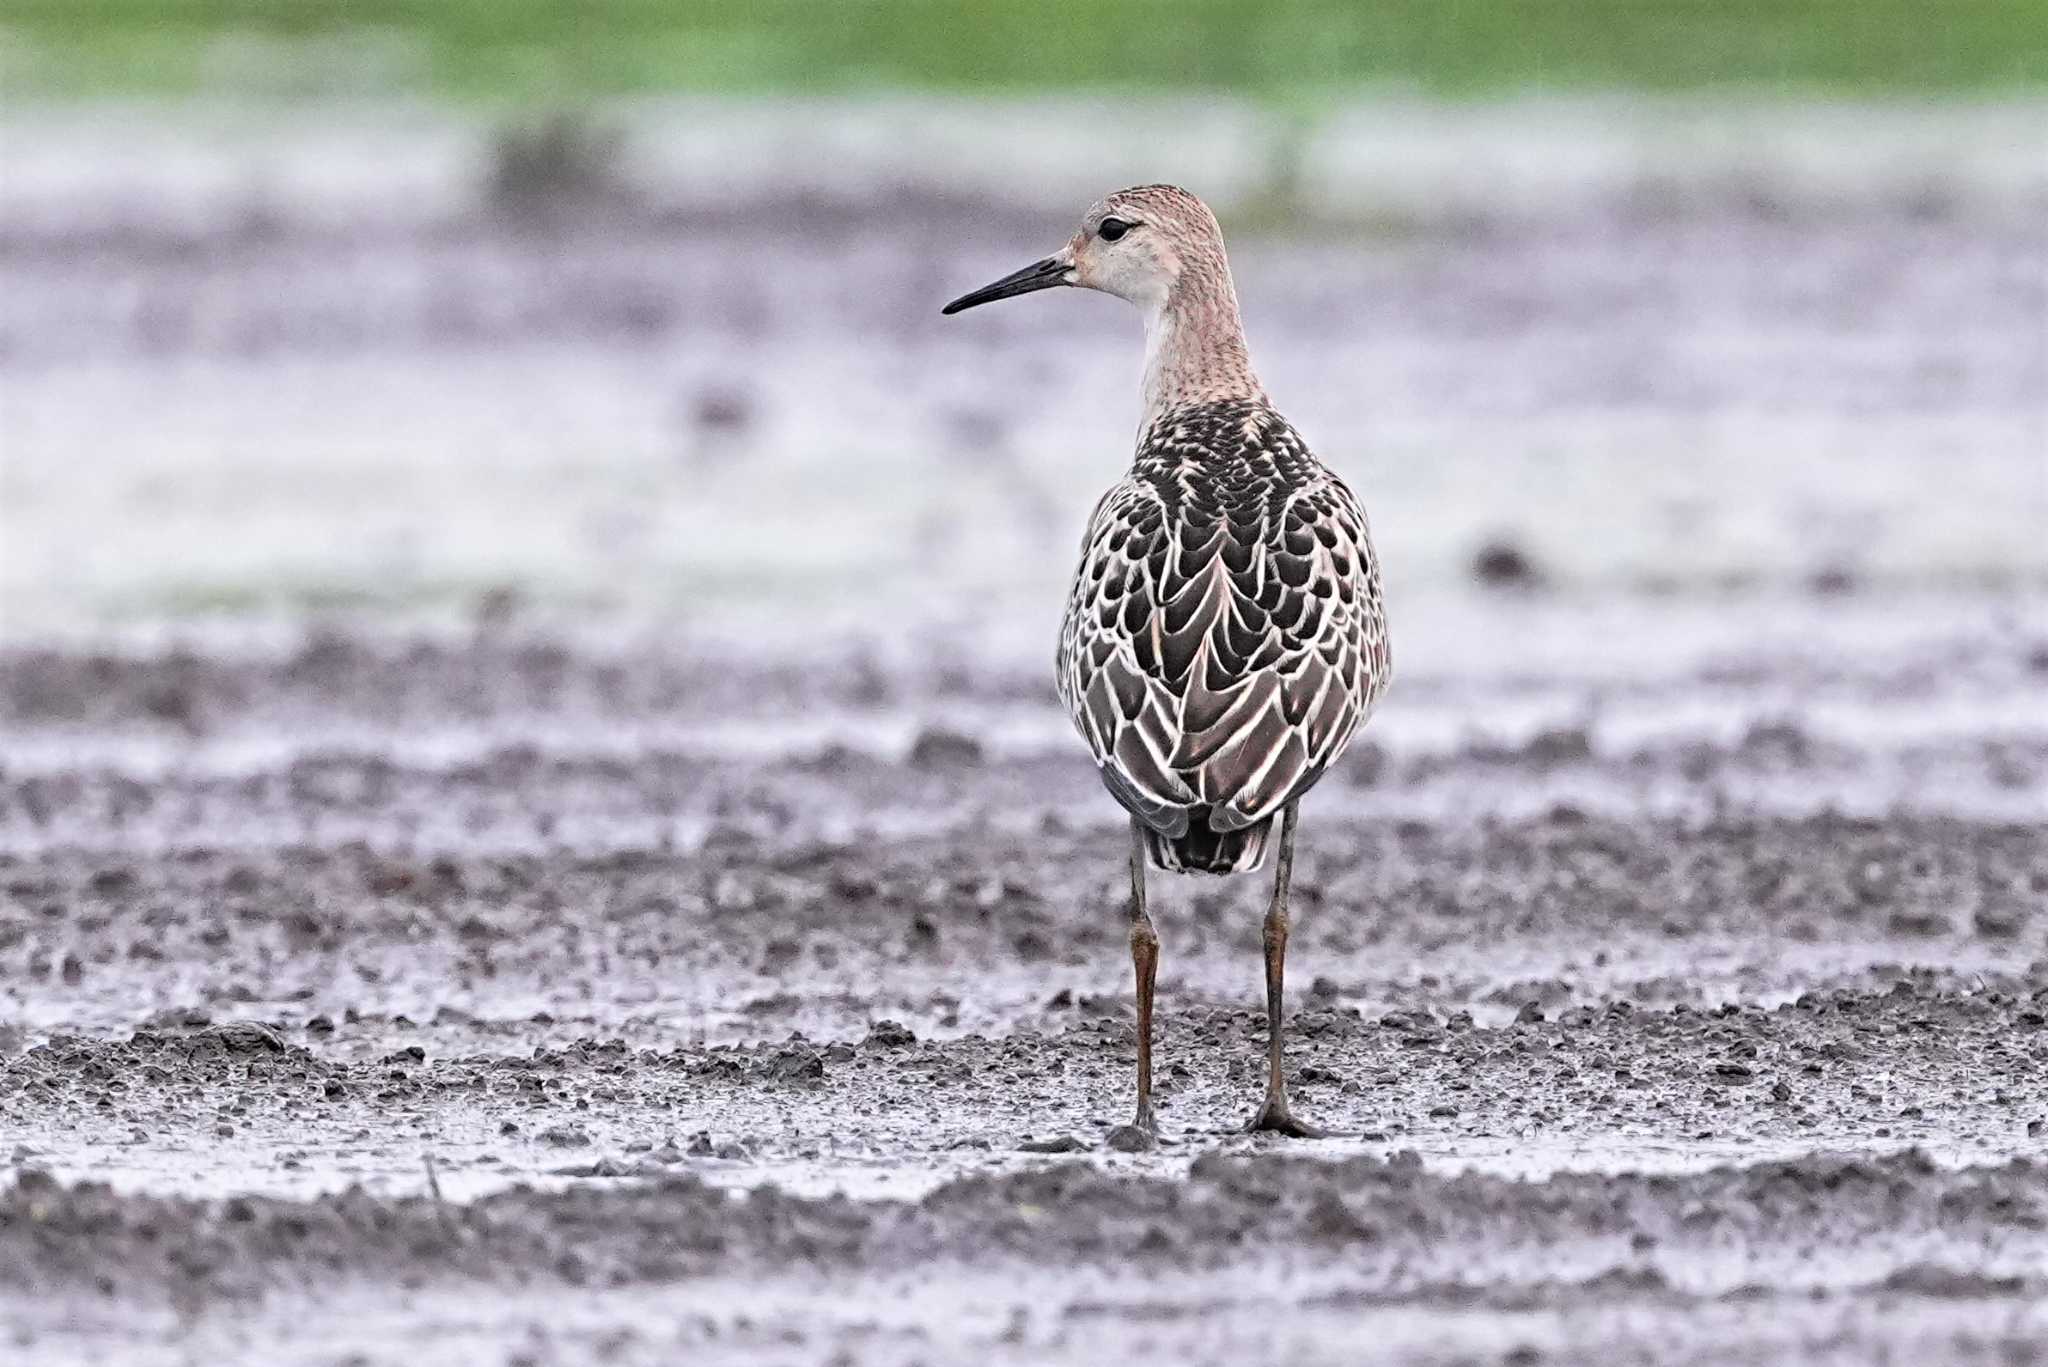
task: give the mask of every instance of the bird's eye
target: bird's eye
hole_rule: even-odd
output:
[[[1112,217],[1103,219],[1098,227],[1097,234],[1103,240],[1113,242],[1118,240],[1135,225]]]

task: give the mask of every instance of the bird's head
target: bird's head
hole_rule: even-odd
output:
[[[1210,209],[1195,195],[1172,185],[1148,185],[1117,191],[1091,206],[1074,236],[1058,252],[947,304],[941,312],[949,315],[988,302],[1058,286],[1075,286],[1102,291],[1128,300],[1153,313],[1163,308],[1185,279],[1200,273],[1227,277],[1220,227]]]

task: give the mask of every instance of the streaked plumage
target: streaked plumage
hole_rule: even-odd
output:
[[[1182,872],[1230,873],[1260,867],[1278,831],[1275,883],[1264,925],[1268,1028],[1268,1091],[1250,1127],[1298,1137],[1317,1133],[1290,1112],[1282,1058],[1283,985],[1293,845],[1299,802],[1349,743],[1390,683],[1391,663],[1378,564],[1361,504],[1272,406],[1252,371],[1219,226],[1202,201],[1175,186],[1151,185],[1118,192],[1090,208],[1078,233],[1057,253],[948,304],[944,312],[1068,284],[1120,295],[1145,312],[1144,417],[1131,470],[1098,503],[1085,536],[1057,653],[1057,686],[1111,793],[1132,815],[1130,941],[1137,984],[1137,1108],[1133,1121],[1110,1136],[1117,1147],[1146,1147],[1157,1134],[1151,1099],[1151,1026],[1159,942],[1146,906],[1146,865]]]

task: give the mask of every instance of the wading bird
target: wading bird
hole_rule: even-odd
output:
[[[1176,186],[1152,185],[1118,191],[1091,207],[1074,237],[1055,254],[945,305],[944,314],[1050,287],[1078,285],[1134,302],[1145,315],[1144,411],[1132,469],[1099,502],[1088,525],[1057,651],[1057,687],[1110,792],[1132,818],[1130,936],[1138,1000],[1137,1106],[1133,1121],[1110,1134],[1116,1147],[1144,1147],[1158,1135],[1151,1099],[1151,1034],[1159,942],[1146,908],[1146,868],[1221,875],[1261,868],[1278,827],[1276,875],[1263,930],[1269,1066],[1265,1100],[1248,1127],[1300,1137],[1316,1134],[1290,1111],[1283,1068],[1282,1006],[1290,879],[1299,800],[1340,755],[1386,689],[1392,672],[1379,569],[1362,506],[1270,403],[1251,367],[1219,225],[1203,201]]]

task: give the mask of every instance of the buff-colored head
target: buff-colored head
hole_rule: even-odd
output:
[[[1056,286],[1074,286],[1102,291],[1128,300],[1152,313],[1163,309],[1181,288],[1227,287],[1229,278],[1220,228],[1210,209],[1195,195],[1172,185],[1147,185],[1119,191],[1091,205],[1075,235],[1055,254],[945,305],[947,315],[984,303]]]
[[[1148,418],[1181,404],[1265,397],[1253,372],[1243,337],[1236,297],[1217,220],[1202,200],[1175,186],[1149,185],[1116,192],[1091,207],[1074,237],[1055,254],[951,302],[941,312],[952,314],[983,303],[1058,286],[1075,286],[1110,293],[1139,305],[1146,317],[1146,360],[1142,393]]]

